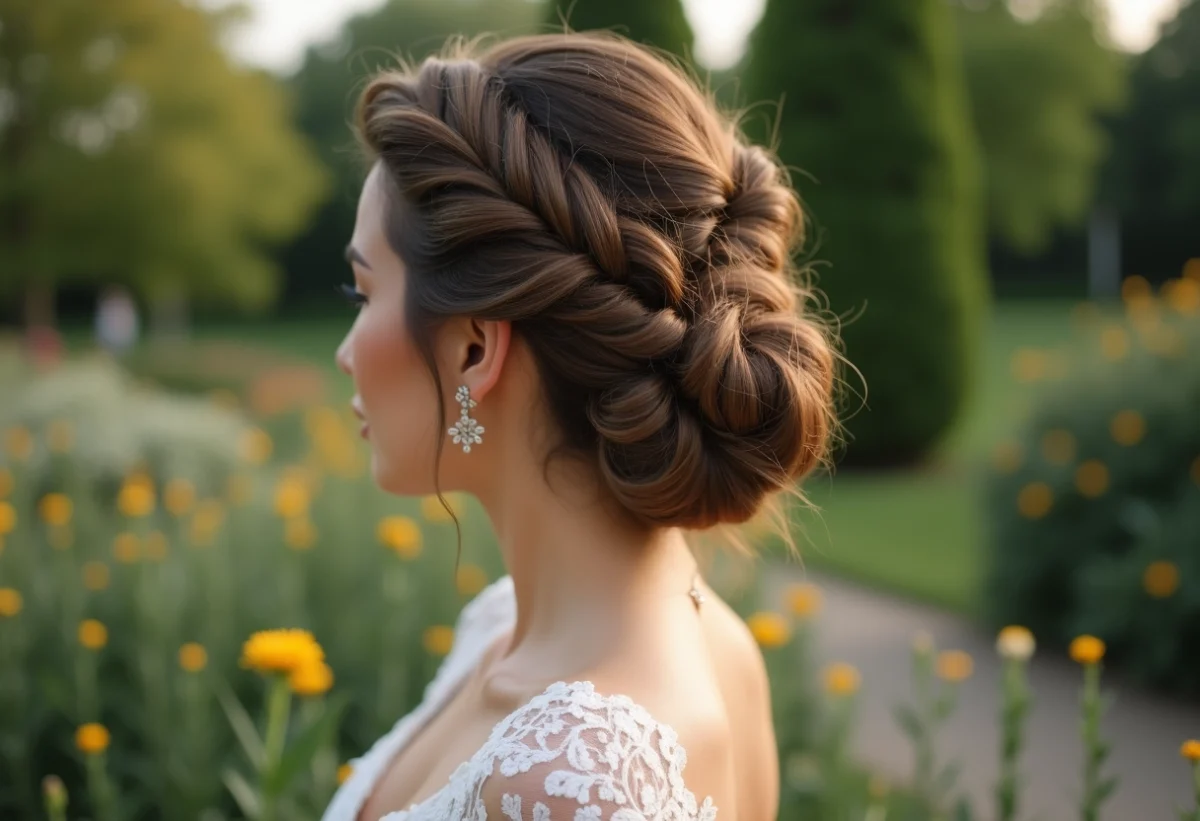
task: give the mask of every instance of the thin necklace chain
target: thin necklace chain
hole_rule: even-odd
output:
[[[688,592],[698,612],[706,597],[703,592],[699,589],[698,582],[700,575],[698,570],[693,578],[691,587]]]

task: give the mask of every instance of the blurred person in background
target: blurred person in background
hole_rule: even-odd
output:
[[[140,320],[136,304],[127,289],[119,286],[113,286],[105,289],[98,299],[95,316],[94,328],[97,344],[112,355],[120,356],[132,348],[139,338]]]

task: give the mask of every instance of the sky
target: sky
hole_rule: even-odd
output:
[[[331,38],[343,20],[354,14],[380,7],[384,0],[248,0],[255,17],[234,39],[231,45],[237,55],[246,61],[286,73],[298,69],[306,44]],[[735,62],[749,33],[762,12],[766,0],[684,0],[685,10],[697,38],[697,58],[712,67],[719,68]],[[1114,38],[1122,47],[1131,51],[1141,51],[1153,44],[1159,24],[1174,12],[1179,0],[1105,0],[1110,9]],[[222,5],[221,0],[205,0],[211,5]]]

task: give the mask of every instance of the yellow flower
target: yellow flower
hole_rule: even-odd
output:
[[[337,774],[337,782],[339,786],[345,783],[349,779],[353,772],[353,767],[347,763],[343,763],[338,767]]]
[[[292,671],[289,677],[289,685],[293,692],[301,696],[317,696],[325,693],[332,687],[334,679],[332,669],[322,661],[303,664]]]
[[[423,644],[426,651],[435,656],[446,656],[453,647],[454,639],[454,629],[444,625],[435,625],[427,628],[423,635]]]
[[[1041,448],[1043,456],[1048,463],[1056,465],[1065,465],[1069,463],[1075,458],[1076,448],[1076,438],[1070,431],[1063,429],[1053,429],[1046,432],[1041,439]]]
[[[285,523],[285,532],[284,539],[287,546],[294,550],[309,550],[314,544],[317,537],[316,527],[306,515],[287,519]]]
[[[414,520],[405,516],[396,515],[386,517],[380,521],[377,527],[377,537],[382,544],[391,549],[404,559],[412,559],[419,555],[421,551],[422,534],[420,528]]]
[[[10,494],[14,485],[13,477],[11,471],[4,467],[0,467],[0,500]]]
[[[153,482],[149,476],[141,473],[132,475],[125,480],[118,494],[117,506],[121,514],[129,518],[140,518],[148,516],[153,512],[155,504],[155,490]]]
[[[63,454],[70,451],[74,442],[74,430],[72,424],[67,420],[52,420],[48,425],[46,431],[46,439],[49,450],[53,452]]]
[[[1010,475],[1014,473],[1020,468],[1023,456],[1020,444],[1012,441],[1006,441],[998,444],[993,451],[993,465],[998,472],[1005,475]]]
[[[1132,446],[1140,442],[1145,433],[1145,421],[1141,414],[1134,410],[1125,410],[1117,414],[1113,419],[1110,426],[1110,432],[1114,441],[1123,446]]]
[[[163,496],[164,506],[170,513],[176,516],[184,516],[192,507],[195,500],[195,487],[189,480],[181,478],[170,480],[165,488]]]
[[[241,457],[248,463],[252,465],[261,465],[269,459],[273,450],[273,443],[269,434],[259,428],[251,428],[244,433],[240,442],[240,449]]]
[[[1149,282],[1146,278],[1139,275],[1133,275],[1124,279],[1121,285],[1121,297],[1124,302],[1129,303],[1151,298],[1153,295],[1151,286]]]
[[[1110,481],[1110,475],[1107,466],[1098,459],[1090,459],[1080,464],[1075,473],[1075,485],[1081,495],[1088,498],[1096,498],[1102,495],[1107,491]]]
[[[449,523],[453,520],[436,495],[427,495],[422,498],[420,504],[422,516],[431,523]],[[444,496],[447,504],[456,517],[462,517],[464,505],[460,496],[453,493]]]
[[[124,564],[131,564],[138,560],[140,552],[140,547],[138,538],[136,534],[129,532],[122,532],[115,537],[113,547],[114,557],[120,562]]]
[[[1019,513],[1024,517],[1030,519],[1040,519],[1047,515],[1053,506],[1053,492],[1045,482],[1033,482],[1022,488],[1018,496],[1017,505]]]
[[[190,537],[193,544],[201,546],[210,544],[223,523],[225,516],[225,508],[220,500],[211,498],[200,501],[190,523]]]
[[[110,735],[108,731],[103,725],[96,723],[87,723],[79,727],[76,732],[75,739],[76,746],[81,752],[91,755],[102,753],[110,745]]]
[[[1180,754],[1186,759],[1192,762],[1200,762],[1200,740],[1192,739],[1184,742],[1181,746]]]
[[[39,514],[44,522],[54,527],[61,527],[66,525],[71,519],[73,508],[71,500],[65,495],[61,493],[47,493],[39,502]]]
[[[473,564],[465,564],[459,568],[456,577],[456,585],[460,594],[466,596],[472,596],[480,592],[488,584],[488,577],[483,569]]]
[[[166,536],[160,531],[155,530],[147,534],[145,538],[145,553],[147,558],[154,561],[162,561],[166,558],[168,551],[168,541]]]
[[[773,612],[761,611],[753,614],[747,618],[746,623],[752,635],[758,644],[765,649],[774,649],[784,646],[790,640],[790,626],[786,618],[781,614]]]
[[[17,522],[17,515],[14,507],[9,503],[5,501],[0,501],[0,536],[6,535],[14,530]]]
[[[1142,581],[1145,592],[1153,598],[1164,599],[1169,597],[1175,593],[1179,586],[1180,578],[1178,567],[1170,561],[1156,561],[1149,564],[1145,569]]]
[[[0,589],[0,617],[13,617],[21,612],[23,605],[23,597],[17,590],[5,587]]]
[[[1091,665],[1099,663],[1105,654],[1106,647],[1104,642],[1100,639],[1090,635],[1081,635],[1072,640],[1069,649],[1070,658],[1080,664]]]
[[[848,696],[857,692],[861,683],[861,677],[859,671],[852,665],[840,662],[829,665],[825,669],[823,677],[826,691],[836,696]]]
[[[997,653],[1003,658],[1021,661],[1028,661],[1035,652],[1036,644],[1033,634],[1025,627],[1017,625],[1005,626],[999,633],[996,642]]]
[[[99,561],[88,561],[83,568],[83,578],[85,587],[90,590],[95,591],[99,591],[105,589],[109,586],[110,578],[110,571],[108,565]]]
[[[308,485],[296,476],[288,476],[281,479],[275,488],[274,505],[276,513],[283,518],[292,518],[307,514],[310,502],[310,497]]]
[[[1169,280],[1163,287],[1163,296],[1169,307],[1176,312],[1185,316],[1193,316],[1200,312],[1200,282],[1189,278]]]
[[[306,664],[314,664],[324,660],[323,651],[310,632],[300,629],[276,629],[256,632],[244,643],[241,660],[241,665],[264,673],[279,672],[288,674]]]
[[[182,645],[179,651],[179,663],[181,668],[186,671],[193,673],[201,671],[206,667],[207,661],[207,653],[204,647],[198,643],[190,642]]]
[[[822,596],[819,587],[811,583],[801,583],[788,586],[786,593],[787,606],[791,614],[801,619],[807,619],[817,614],[821,608]]]
[[[1110,361],[1118,361],[1123,359],[1128,355],[1129,347],[1129,338],[1127,332],[1119,326],[1112,326],[1105,329],[1101,335],[1101,348],[1104,358]]]
[[[958,650],[950,650],[939,653],[936,662],[936,673],[943,680],[954,683],[958,683],[970,678],[973,672],[973,659],[968,653]]]
[[[253,499],[254,489],[254,482],[250,475],[242,473],[237,473],[230,476],[227,483],[227,496],[230,503],[238,507],[245,506]]]
[[[94,619],[88,619],[81,622],[78,631],[78,639],[81,645],[90,650],[100,650],[107,644],[108,634],[105,625]]]
[[[1027,383],[1035,382],[1045,378],[1047,374],[1049,358],[1045,351],[1029,348],[1021,348],[1014,353],[1011,360],[1011,370],[1014,377],[1017,381]]]
[[[33,436],[27,428],[18,426],[8,428],[5,432],[5,447],[10,456],[18,461],[26,461],[32,456],[34,445]]]

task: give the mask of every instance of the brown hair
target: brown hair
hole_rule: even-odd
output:
[[[824,458],[834,425],[832,396],[837,356],[824,326],[805,313],[810,291],[801,286],[790,254],[802,237],[802,209],[785,172],[770,153],[751,144],[680,69],[626,39],[607,33],[524,36],[480,49],[478,44],[452,43],[439,56],[374,77],[359,98],[357,129],[371,159],[381,162],[389,190],[388,239],[408,269],[408,322],[442,392],[431,351],[431,333],[440,321],[456,315],[508,321],[533,353],[563,447],[594,460],[611,495],[641,523],[699,528],[749,520],[773,492],[789,489]]]

